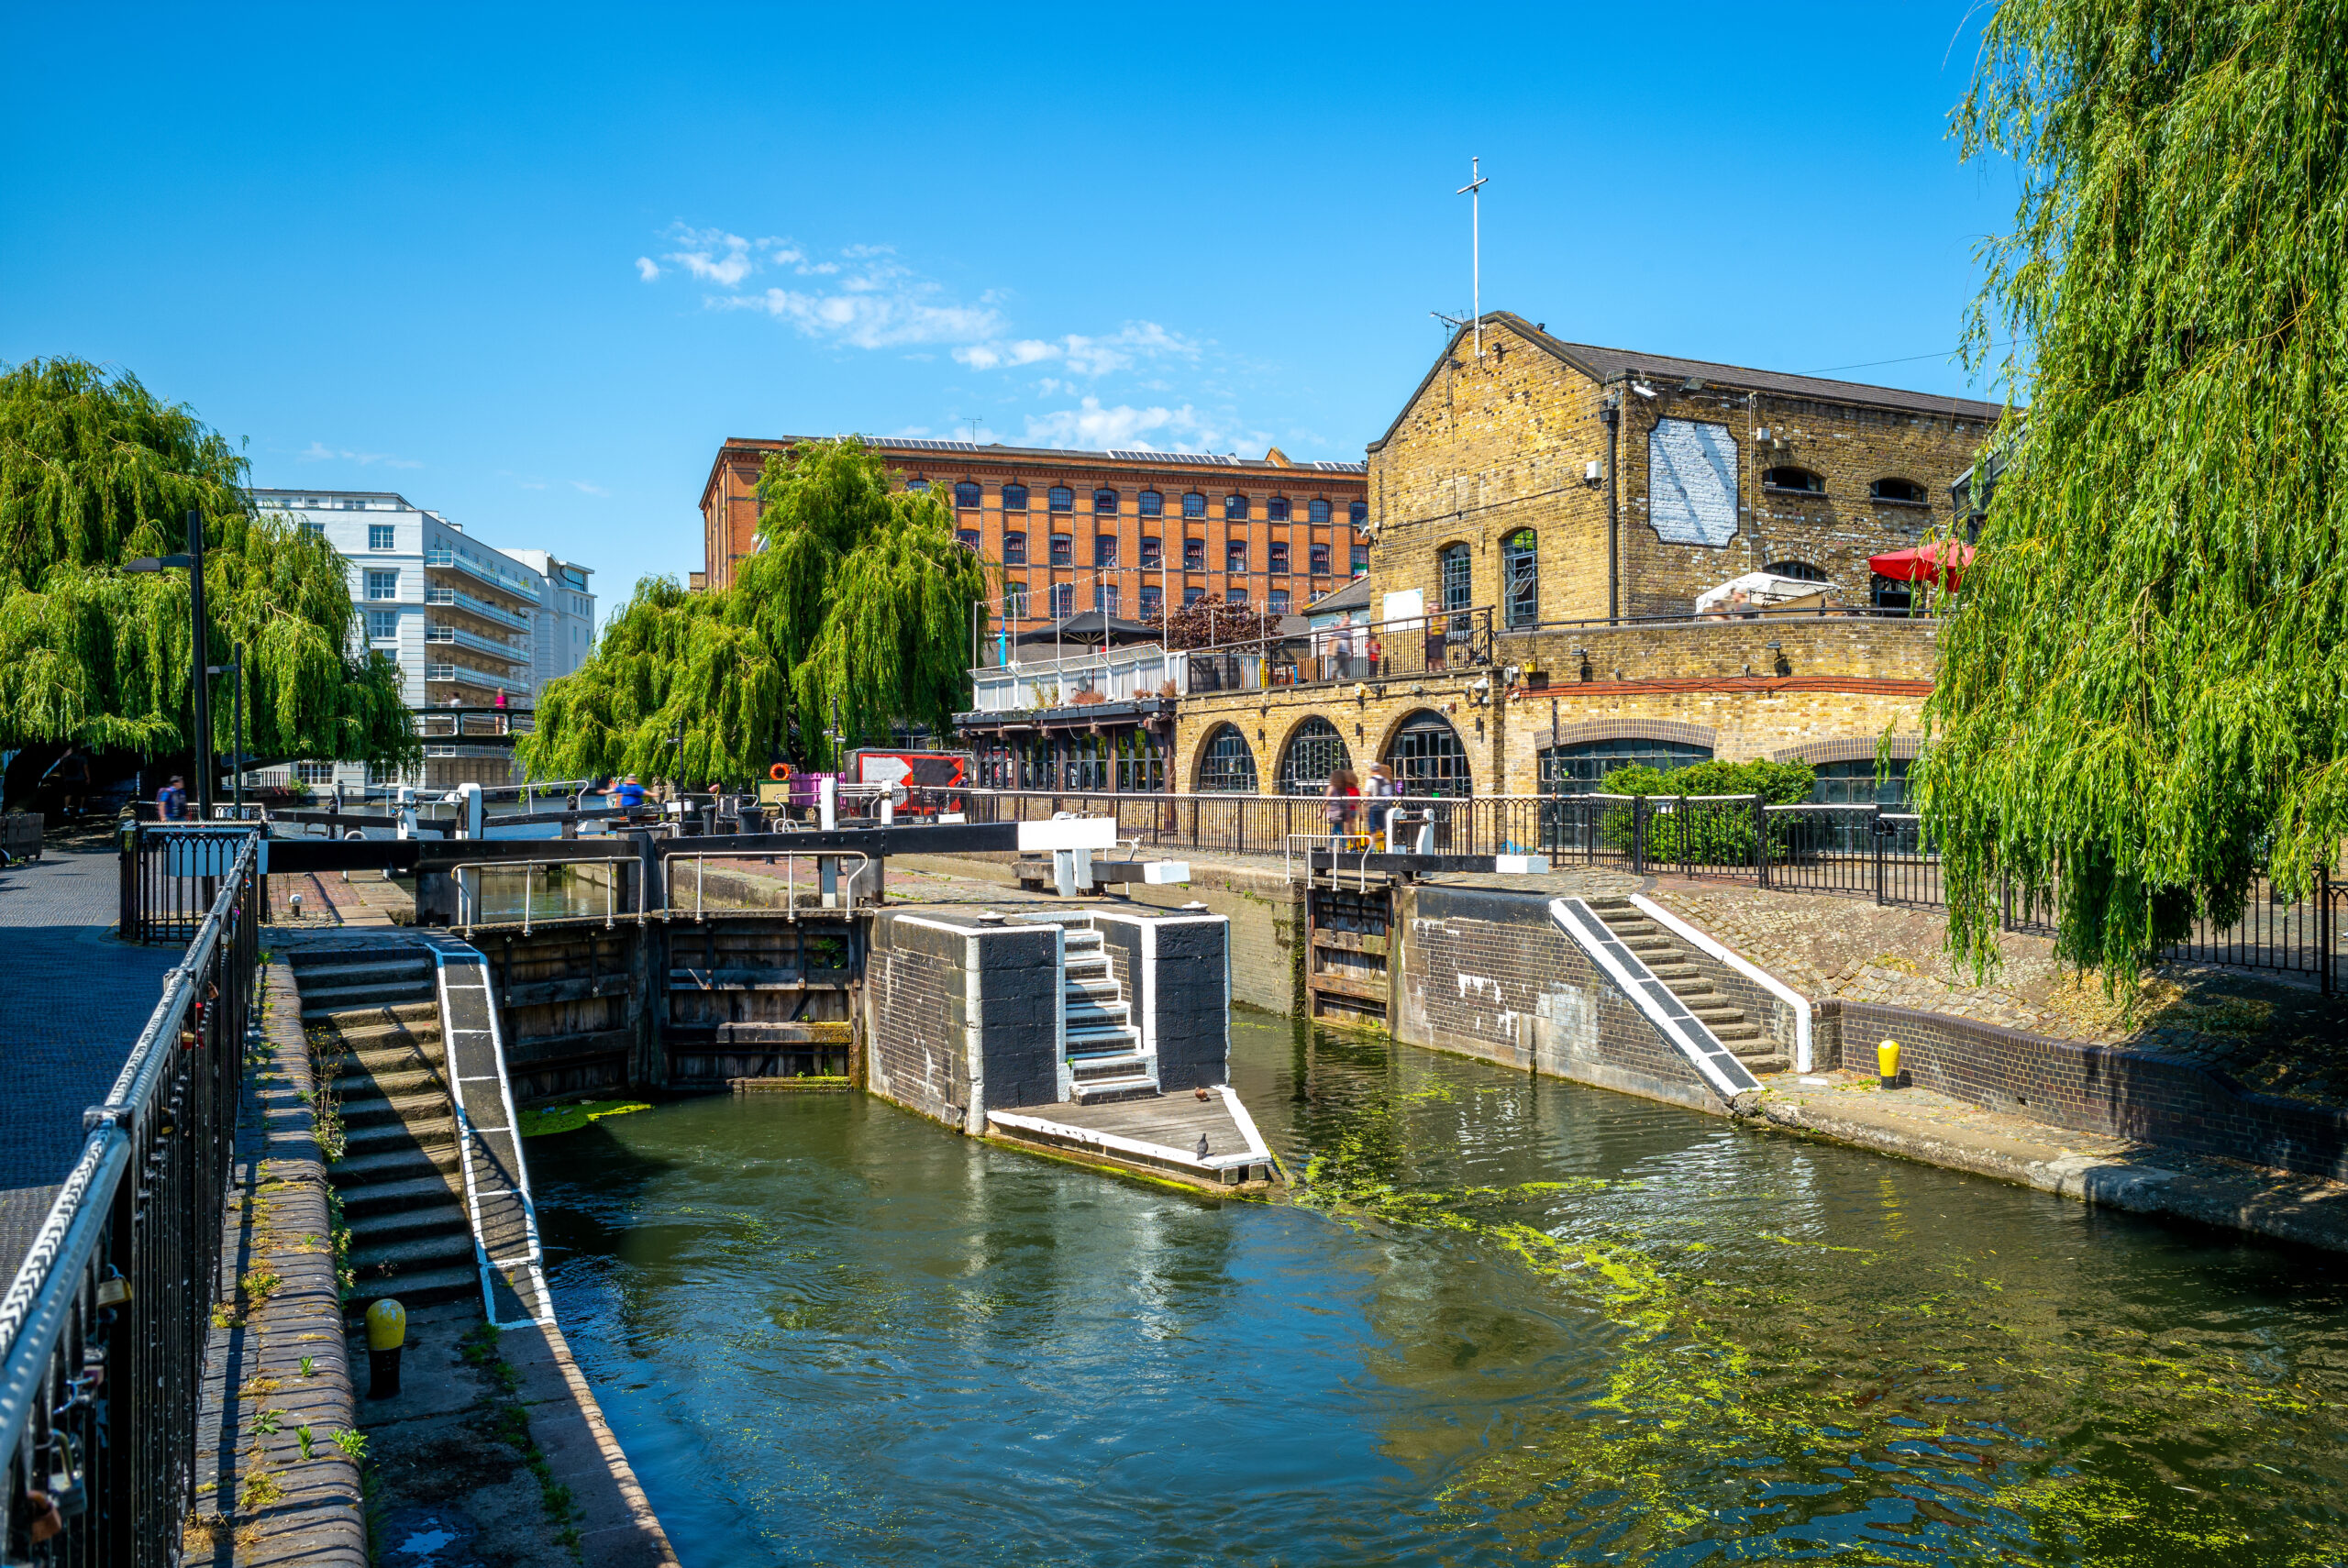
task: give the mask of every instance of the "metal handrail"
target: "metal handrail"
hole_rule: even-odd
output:
[[[478,873],[483,870],[524,870],[523,935],[531,934],[534,929],[529,871],[547,867],[583,865],[623,867],[637,863],[635,856],[577,856],[544,859],[459,862],[447,869],[457,879],[460,900],[460,929],[469,937],[476,925],[481,895]],[[621,878],[615,876],[606,884],[606,909],[604,924],[609,930],[616,922],[616,887]],[[469,900],[463,872],[472,870],[476,874]],[[635,918],[643,916],[643,890],[639,882]]]
[[[786,902],[784,908],[788,918],[795,921],[799,907],[796,888],[796,863],[803,858],[857,862],[857,867],[847,874],[850,891],[847,905],[814,907],[853,909],[855,878],[872,863],[872,856],[859,851],[784,852]],[[704,896],[706,861],[713,856],[704,852],[664,851],[660,856],[665,868],[664,902],[670,906],[663,913],[674,918],[675,865],[690,860],[697,868],[692,919],[704,923],[707,917]],[[714,856],[722,861],[751,858],[739,851],[720,853]]]

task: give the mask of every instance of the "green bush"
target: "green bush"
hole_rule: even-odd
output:
[[[1814,768],[1808,762],[1730,762],[1711,760],[1666,771],[1640,764],[1617,769],[1603,778],[1600,790],[1606,794],[1656,798],[1760,795],[1767,804],[1792,804],[1811,800],[1815,785]],[[1685,806],[1650,807],[1646,828],[1646,860],[1707,865],[1747,865],[1753,863],[1755,814],[1749,802],[1739,801],[1695,801]],[[1634,832],[1633,807],[1623,803],[1608,810],[1601,827],[1609,845],[1628,852]]]

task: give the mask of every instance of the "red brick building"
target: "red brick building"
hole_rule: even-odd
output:
[[[1367,482],[1363,462],[1291,462],[1275,447],[1263,459],[1143,451],[1096,452],[899,438],[872,442],[903,484],[926,486],[953,503],[961,536],[990,560],[1003,563],[1005,602],[995,606],[1015,631],[1091,610],[1145,623],[1199,597],[1213,596],[1290,613],[1367,570]],[[731,584],[735,563],[754,548],[758,480],[766,455],[801,440],[733,438],[721,447],[704,488],[705,582],[713,590]]]

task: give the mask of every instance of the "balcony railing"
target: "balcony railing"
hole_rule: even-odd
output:
[[[519,613],[492,604],[455,589],[442,585],[430,585],[426,588],[425,602],[427,605],[460,611],[514,629],[526,631],[530,624],[527,617]]]
[[[426,626],[425,640],[429,644],[445,644],[463,647],[516,663],[527,663],[533,656],[527,637],[492,637],[446,624],[431,624]]]
[[[427,738],[458,739],[475,736],[492,738],[533,733],[534,714],[528,711],[509,709],[492,712],[447,711],[439,712],[427,711],[415,714],[417,734]]]
[[[1098,693],[1100,701],[1119,702],[1168,694],[1166,689],[1171,681],[1174,695],[1183,691],[1185,655],[1168,655],[1159,646],[1148,646],[1047,661],[1030,661],[973,671],[975,708],[980,712],[1003,712],[1068,706],[1093,700],[1086,693]]]
[[[500,591],[536,604],[541,597],[537,581],[517,572],[510,573],[493,565],[450,549],[441,548],[426,552],[425,563],[427,568],[464,572]]]
[[[528,695],[533,689],[527,679],[498,676],[466,666],[450,663],[426,663],[425,673],[426,682],[452,683],[522,695]]]

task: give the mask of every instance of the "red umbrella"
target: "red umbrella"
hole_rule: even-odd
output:
[[[1952,540],[1943,540],[1931,545],[1871,557],[1868,563],[1875,573],[1890,580],[1908,581],[1930,580],[1940,583],[1952,591],[1959,586],[1964,571],[1970,567],[1975,553],[1973,546]]]

